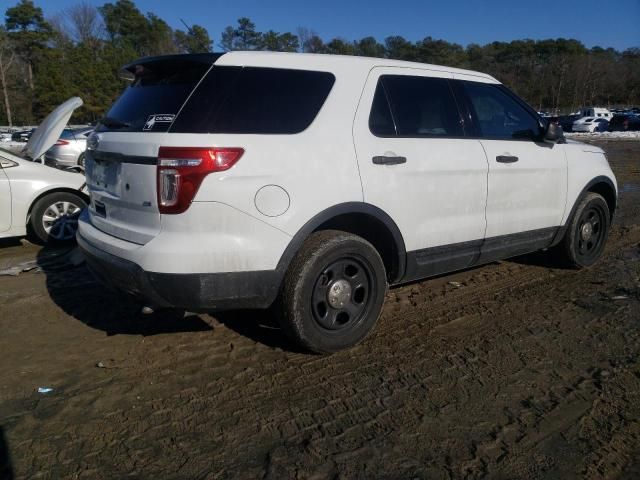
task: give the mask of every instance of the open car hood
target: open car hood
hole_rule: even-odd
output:
[[[73,97],[60,105],[48,115],[36,130],[34,131],[24,149],[23,154],[31,159],[36,160],[42,156],[45,152],[55,144],[69,120],[74,110],[83,104],[82,98],[77,97]]]

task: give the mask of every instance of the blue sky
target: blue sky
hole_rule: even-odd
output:
[[[621,49],[640,45],[640,0],[549,0],[543,1],[493,0],[440,0],[436,1],[400,0],[370,0],[366,1],[326,0],[311,2],[287,0],[136,0],[136,4],[142,12],[154,12],[175,28],[183,28],[180,17],[190,24],[203,25],[217,44],[223,29],[228,25],[235,25],[237,18],[247,16],[255,23],[258,30],[295,31],[300,25],[314,30],[325,40],[340,37],[351,40],[371,35],[382,41],[388,35],[401,35],[413,41],[430,36],[466,45],[470,43],[486,43],[526,38],[576,38],[589,47],[596,45]],[[80,0],[34,0],[48,16]],[[0,6],[3,11],[18,0],[0,0]],[[103,0],[87,0],[98,7],[107,1]]]

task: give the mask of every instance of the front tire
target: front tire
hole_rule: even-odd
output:
[[[610,213],[608,205],[603,197],[597,193],[589,192],[581,200],[569,224],[562,242],[559,246],[565,260],[574,268],[582,268],[590,266],[596,262],[603,252],[610,228]]]
[[[306,349],[320,353],[331,353],[352,347],[362,341],[374,327],[380,314],[387,288],[386,275],[383,261],[374,247],[363,238],[341,231],[328,230],[314,233],[308,238],[292,262],[286,274],[279,302],[279,322],[284,332],[296,343]]]
[[[32,210],[30,218],[30,227],[36,239],[43,243],[66,243],[71,242],[75,239],[78,223],[78,218],[82,209],[86,207],[86,203],[84,199],[78,195],[67,192],[56,192],[46,195],[37,201]]]

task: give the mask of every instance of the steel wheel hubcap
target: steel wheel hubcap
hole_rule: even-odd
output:
[[[350,301],[352,289],[350,284],[345,280],[339,280],[334,282],[328,290],[327,296],[327,300],[330,306],[336,309],[342,308]]]
[[[74,237],[77,229],[78,219],[80,211],[80,207],[71,202],[65,201],[61,201],[53,204],[46,208],[42,220],[42,224],[45,231],[49,236],[57,240],[68,240]]]
[[[367,315],[372,299],[373,279],[371,271],[366,262],[354,257],[350,257],[337,260],[328,265],[320,274],[315,283],[312,296],[312,314],[318,325],[328,330],[341,330],[357,324]]]
[[[581,234],[582,240],[587,241],[592,237],[593,231],[593,226],[589,221],[582,226],[581,230]]]

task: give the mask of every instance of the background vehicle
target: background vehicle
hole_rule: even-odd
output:
[[[84,155],[86,148],[87,137],[93,132],[93,127],[84,127],[75,129],[65,128],[61,134],[58,140],[45,154],[45,161],[48,165],[58,167],[69,167],[77,165],[84,166]]]
[[[30,129],[26,130],[23,130],[11,133],[11,139],[14,141],[27,142],[31,135],[35,130],[36,129]]]
[[[640,130],[640,115],[634,114],[622,114],[620,115],[615,115],[609,123],[608,127],[608,131],[636,131]]]
[[[55,142],[74,109],[83,103],[78,97],[69,100],[54,110],[33,133],[21,155],[0,148],[0,238],[25,235],[29,232],[42,242],[61,242],[73,240],[77,229],[77,220],[81,210],[86,207],[87,197],[83,191],[85,187],[84,177],[80,174],[55,169],[33,160],[39,158]]]
[[[603,118],[610,119],[613,115],[607,108],[595,107],[586,107],[580,110],[583,117],[588,117]]]
[[[602,253],[616,199],[615,179],[601,148],[566,141],[555,124],[546,124],[535,111],[490,75],[451,68],[373,58],[254,52],[144,58],[125,67],[137,75],[88,140],[86,172],[91,204],[79,219],[78,242],[92,271],[104,282],[135,295],[152,307],[184,308],[191,311],[275,307],[284,332],[301,345],[317,352],[331,352],[354,346],[376,325],[388,284],[398,284],[555,246],[569,264],[579,268],[591,265]]]
[[[564,115],[566,116],[562,116],[558,117],[558,122],[559,124],[562,128],[564,132],[572,132],[573,130],[573,123],[581,117],[578,115]]]
[[[606,131],[609,123],[605,118],[584,117],[577,120],[573,123],[572,132],[601,132]]]

